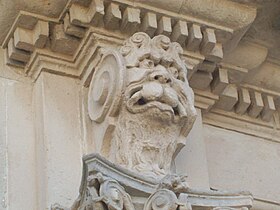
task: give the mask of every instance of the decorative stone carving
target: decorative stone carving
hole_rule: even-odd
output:
[[[139,32],[135,34],[126,41],[119,51],[110,49],[103,50],[101,58],[96,67],[90,83],[88,95],[88,113],[92,123],[94,146],[98,154],[86,155],[83,160],[83,175],[80,190],[79,197],[70,209],[65,208],[58,205],[53,205],[52,210],[157,210],[190,210],[194,209],[209,210],[244,210],[252,206],[252,196],[248,193],[233,193],[210,191],[199,191],[191,189],[188,185],[184,176],[172,174],[171,167],[173,159],[184,145],[185,139],[193,125],[196,115],[196,111],[194,107],[194,96],[187,79],[187,70],[185,62],[181,57],[183,50],[178,43],[171,42],[169,38],[161,34],[151,39],[146,33]]]
[[[178,206],[178,202],[177,197],[174,192],[171,191],[166,189],[162,189],[155,192],[155,193],[150,196],[145,205],[144,210],[176,210]]]
[[[105,52],[101,60],[94,73],[89,90],[88,103],[89,114],[94,123],[94,132],[98,129],[103,129],[95,124],[103,124],[110,118],[114,123],[108,126],[102,140],[96,135],[94,141],[101,142],[100,153],[111,161],[154,178],[162,177],[170,173],[171,164],[174,157],[184,144],[185,138],[192,127],[196,115],[196,111],[194,107],[194,97],[193,92],[188,83],[186,65],[181,57],[182,49],[178,43],[172,42],[168,37],[161,35],[157,36],[152,39],[145,33],[140,32],[135,34],[124,43],[119,52],[111,50]]]
[[[247,210],[251,208],[253,199],[250,193],[244,192],[233,193],[208,190],[204,191],[191,189],[187,186],[184,177],[180,177],[175,175],[168,175],[161,180],[152,180],[139,173],[135,173],[120,166],[114,164],[97,154],[91,154],[83,157],[83,174],[80,189],[79,196],[71,208],[66,208],[56,204],[52,206],[51,210],[135,210],[190,210],[194,209],[205,210]]]
[[[69,210],[107,210],[105,209],[114,210],[119,210],[123,209],[128,210],[134,210],[134,206],[129,195],[125,191],[123,187],[116,181],[110,178],[99,173],[94,173],[96,174],[88,175],[86,182],[86,186],[81,192],[79,197],[72,206]],[[56,204],[52,208],[52,210],[66,210],[68,209]]]

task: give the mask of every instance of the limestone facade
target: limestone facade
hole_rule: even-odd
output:
[[[0,7],[0,41],[2,46],[0,56],[0,210],[77,209],[231,209],[280,210],[280,120],[279,116],[280,102],[280,46],[280,2],[276,0],[157,0],[46,0],[14,0],[3,3]],[[90,196],[85,196],[86,189],[90,190]]]

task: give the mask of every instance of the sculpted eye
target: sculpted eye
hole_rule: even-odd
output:
[[[151,60],[145,59],[140,63],[140,67],[145,68],[153,68],[154,66],[154,62]]]
[[[182,81],[185,82],[186,80],[185,74],[182,72],[181,71],[178,75],[177,79]]]
[[[178,72],[177,68],[173,67],[170,67],[169,70],[176,79],[177,79],[179,75]]]

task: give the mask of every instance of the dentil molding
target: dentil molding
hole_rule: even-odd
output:
[[[84,86],[88,87],[91,76],[95,68],[101,60],[102,48],[117,48],[131,35],[138,31],[145,32],[151,37],[161,34],[169,37],[171,41],[178,42],[183,48],[183,55],[188,71],[188,80],[195,93],[195,106],[203,110],[204,122],[218,126],[228,122],[232,118],[242,125],[249,123],[252,127],[256,124],[266,130],[270,137],[260,132],[258,135],[275,141],[280,129],[277,110],[279,106],[279,93],[243,82],[244,78],[255,68],[263,63],[267,56],[267,49],[250,43],[239,43],[242,37],[253,21],[256,15],[256,9],[236,3],[222,0],[192,1],[179,0],[170,5],[167,1],[162,0],[159,7],[150,1],[139,1],[95,0],[83,1],[75,0],[68,3],[58,19],[22,11],[18,15],[14,23],[2,44],[6,52],[6,64],[16,68],[35,82],[42,70],[66,76],[79,78]],[[246,59],[241,60],[237,58],[245,56],[252,51],[256,52],[258,59],[253,60],[257,56],[250,56]],[[246,125],[245,133],[251,134],[255,131]],[[219,116],[223,123],[215,119],[207,120],[213,116]],[[237,126],[229,126],[234,130],[241,131]]]

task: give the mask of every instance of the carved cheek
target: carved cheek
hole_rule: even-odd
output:
[[[187,96],[191,93],[189,92],[193,92],[191,88],[190,87],[187,82],[178,81],[174,82],[172,86],[175,91],[177,92],[178,96],[182,96],[178,98],[180,98],[180,100],[186,101],[184,100],[189,100],[189,96]]]
[[[127,69],[127,85],[129,85],[129,84],[138,82],[144,79],[150,70],[151,69],[137,68],[130,68],[132,69]]]
[[[170,106],[175,107],[178,105],[179,100],[177,94],[177,93],[173,88],[167,87],[164,90],[164,95],[163,99],[165,103],[169,104]]]

